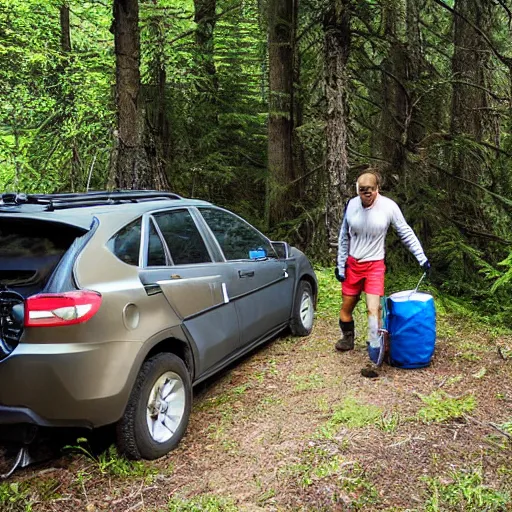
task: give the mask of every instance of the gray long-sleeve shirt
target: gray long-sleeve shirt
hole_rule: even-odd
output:
[[[349,255],[361,262],[382,260],[385,256],[385,239],[390,223],[396,228],[397,233],[404,244],[416,258],[421,266],[427,259],[421,245],[413,230],[407,223],[398,205],[392,200],[379,194],[372,206],[368,208],[363,207],[360,197],[355,197],[350,200],[347,206],[340,231],[338,243],[338,252],[337,263],[340,274],[344,275],[346,261]]]

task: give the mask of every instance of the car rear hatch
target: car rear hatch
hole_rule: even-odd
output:
[[[9,214],[0,216],[0,359],[4,358],[12,352],[18,344],[23,333],[25,322],[25,304],[27,298],[43,292],[59,264],[75,240],[87,231],[82,228],[65,223],[31,217]]]

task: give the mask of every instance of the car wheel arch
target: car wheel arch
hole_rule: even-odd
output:
[[[141,364],[141,365],[147,360],[160,353],[172,353],[181,359],[185,364],[193,381],[194,377],[194,369],[195,365],[192,350],[187,342],[173,337],[168,337],[153,345],[146,354]]]
[[[123,407],[123,411],[127,404],[129,395],[132,389],[144,363],[149,359],[159,353],[171,353],[182,359],[190,374],[192,383],[195,377],[195,360],[194,351],[187,339],[179,328],[173,328],[164,331],[152,337],[144,343],[136,358],[132,367],[126,389],[126,400]]]
[[[295,300],[297,300],[296,292],[299,286],[301,281],[305,281],[309,283],[313,292],[315,309],[316,309],[318,294],[318,286],[316,281],[311,275],[307,274],[302,274],[299,279],[297,279],[295,286],[294,303],[292,309],[292,311],[295,304]]]

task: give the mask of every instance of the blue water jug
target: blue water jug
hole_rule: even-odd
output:
[[[391,365],[406,369],[420,368],[429,366],[435,349],[436,333],[436,316],[434,300],[430,294],[422,292],[416,290],[400,291],[389,296],[387,302],[387,328],[390,338],[389,356]]]

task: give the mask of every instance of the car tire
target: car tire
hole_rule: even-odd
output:
[[[294,302],[292,315],[290,323],[290,328],[293,335],[300,336],[306,336],[310,334],[313,328],[314,312],[314,295],[312,289],[311,284],[305,280],[301,280],[298,285]]]
[[[144,362],[136,380],[123,416],[117,425],[117,444],[120,452],[132,459],[155,459],[163,456],[177,446],[186,431],[190,414],[192,401],[192,388],[190,375],[183,361],[175,355],[170,353],[160,353]]]

